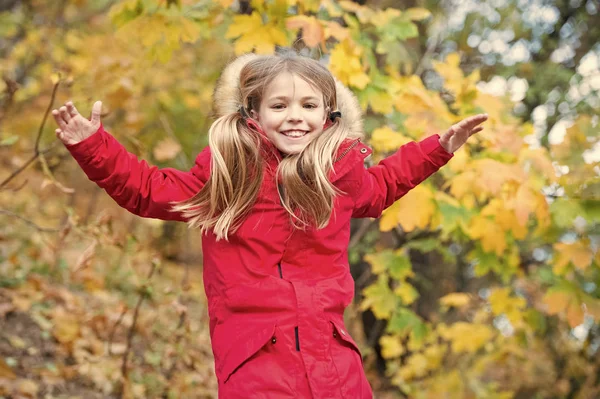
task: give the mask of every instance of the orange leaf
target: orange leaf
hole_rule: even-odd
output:
[[[15,379],[16,375],[8,364],[7,365],[5,361],[1,356],[0,359],[0,378],[5,379]]]
[[[291,30],[302,29],[302,37],[307,46],[311,47],[315,47],[323,41],[324,37],[324,31],[322,25],[316,18],[311,16],[300,15],[298,16],[291,17],[286,20],[286,27]]]
[[[181,145],[172,138],[167,138],[160,141],[154,149],[153,153],[156,160],[161,161],[166,161],[174,158],[178,155],[181,150]]]
[[[547,313],[550,315],[554,315],[559,313],[566,309],[569,304],[570,297],[567,293],[559,291],[553,291],[555,292],[550,292],[545,295],[543,299],[543,303],[547,305],[548,309]]]
[[[567,309],[567,319],[571,328],[573,328],[583,323],[584,317],[584,313],[581,305],[578,301],[574,301]]]

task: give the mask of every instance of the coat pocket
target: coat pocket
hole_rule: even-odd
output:
[[[372,390],[364,372],[364,367],[361,353],[356,343],[345,329],[342,321],[330,320],[333,327],[332,336],[330,339],[330,352],[337,375],[338,373],[341,394],[342,398],[372,399],[373,395]]]
[[[270,344],[275,335],[276,325],[273,325],[258,331],[254,331],[250,334],[238,337],[232,343],[222,361],[222,365],[218,377],[225,383],[229,380],[231,376],[251,358],[265,346]]]
[[[362,364],[362,355],[358,346],[347,331],[344,329],[343,324],[339,323],[338,321],[330,320],[333,327],[333,331],[332,334],[335,341],[342,345],[350,348],[354,350],[358,355]]]

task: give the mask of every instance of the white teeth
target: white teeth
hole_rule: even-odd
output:
[[[308,132],[297,130],[289,130],[291,131],[286,131],[281,134],[283,134],[289,137],[293,137],[295,138],[304,136]]]

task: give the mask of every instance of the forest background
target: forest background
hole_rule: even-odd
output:
[[[351,270],[356,282],[356,299],[346,314],[347,325],[361,348],[369,378],[378,398],[600,398],[600,146],[599,142],[600,74],[600,7],[595,0],[402,0],[394,1],[270,0],[264,1],[202,0],[0,0],[0,349],[0,397],[25,398],[184,398],[217,397],[203,288],[200,237],[184,225],[138,218],[117,207],[104,192],[90,182],[55,137],[49,110],[71,99],[85,116],[96,99],[104,101],[103,125],[133,152],[157,166],[188,169],[206,142],[211,119],[211,94],[221,70],[235,55],[250,51],[273,53],[277,46],[293,46],[303,54],[323,61],[337,78],[356,93],[365,112],[365,126],[374,163],[407,142],[438,133],[468,115],[486,111],[490,117],[485,129],[463,147],[446,167],[390,207],[379,220],[353,220],[350,248]]]

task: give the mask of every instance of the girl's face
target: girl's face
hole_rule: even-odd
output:
[[[284,154],[294,154],[298,153],[317,136],[322,133],[328,111],[324,108],[323,93],[313,88],[304,80],[287,72],[278,75],[266,89],[259,108],[259,112],[252,111],[252,116],[258,122],[270,141]]]

